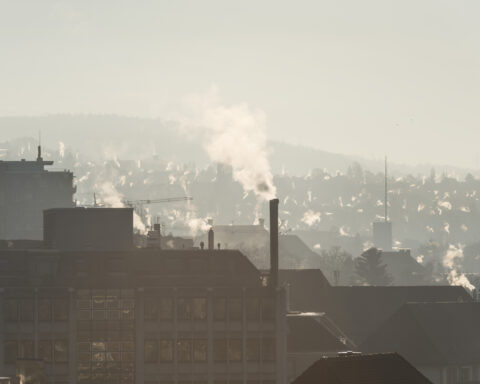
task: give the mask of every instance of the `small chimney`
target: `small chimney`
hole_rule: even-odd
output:
[[[41,145],[38,145],[37,150],[37,161],[43,161],[43,159],[41,153]]]
[[[212,228],[210,228],[210,230],[208,232],[208,249],[210,250],[214,250],[214,232]]]
[[[201,250],[204,250],[204,242],[202,241],[201,240],[200,245]]]
[[[258,225],[262,228],[264,228],[264,224],[265,220],[263,218],[259,218],[259,223]]]
[[[278,254],[278,211],[279,199],[273,199],[269,201],[270,215],[270,280],[270,285],[275,288],[278,286],[279,255]]]

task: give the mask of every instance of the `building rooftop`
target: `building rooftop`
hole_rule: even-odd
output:
[[[431,384],[431,382],[401,356],[395,353],[379,354],[363,355],[353,354],[336,357],[322,358],[315,363],[296,379],[292,384],[317,384],[321,383],[336,384]]]

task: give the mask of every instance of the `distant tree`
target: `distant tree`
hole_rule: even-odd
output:
[[[355,270],[362,283],[365,283],[369,285],[390,285],[392,282],[392,277],[388,273],[384,264],[382,264],[381,255],[381,251],[373,247],[362,253],[360,257],[355,260]]]
[[[333,278],[333,283],[338,286],[340,278],[340,273],[344,268],[346,262],[352,258],[350,254],[338,246],[333,246],[327,250],[322,250],[320,254],[320,269],[326,274],[327,274]]]

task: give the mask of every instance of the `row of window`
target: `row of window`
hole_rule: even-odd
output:
[[[4,319],[8,322],[14,322],[19,321],[32,322],[34,319],[34,299],[6,299],[4,302]],[[38,299],[38,320],[42,322],[53,321],[64,321],[68,320],[69,309],[67,299]]]
[[[38,348],[39,358],[47,362],[52,362],[63,363],[68,362],[68,341],[64,340],[40,340]],[[19,341],[15,340],[9,340],[4,342],[4,360],[6,364],[14,364],[17,358],[34,358],[34,344],[33,340],[23,340]]]
[[[216,321],[224,321],[228,319],[231,321],[241,321],[243,316],[243,305],[241,298],[231,298],[217,297],[213,299],[213,319]],[[177,320],[207,320],[207,298],[177,298]],[[166,298],[146,298],[144,304],[144,319],[149,321],[154,320],[173,320],[174,316],[174,305],[173,298]],[[269,298],[265,298],[261,299],[252,297],[245,298],[245,315],[248,320],[257,321],[261,318],[266,321],[270,321],[274,319],[275,315],[275,307],[273,299]]]
[[[207,339],[178,339],[174,347],[174,341],[170,339],[152,340],[145,340],[144,347],[144,358],[146,363],[154,363],[161,362],[166,363],[173,362],[175,352],[178,362],[206,362],[208,354],[208,346]],[[213,340],[213,349],[212,354],[214,362],[239,362],[243,361],[243,344],[241,338],[217,338]],[[245,359],[249,362],[258,362],[261,360],[265,362],[270,362],[275,361],[275,339],[271,338],[247,338],[245,348]]]

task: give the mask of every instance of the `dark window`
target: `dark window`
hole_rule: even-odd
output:
[[[69,309],[68,300],[66,299],[56,299],[54,302],[54,317],[55,321],[64,321],[68,320]]]
[[[230,298],[228,302],[228,306],[229,318],[230,321],[238,321],[242,320],[242,303],[240,298]]]
[[[250,297],[246,299],[246,316],[248,320],[253,321],[258,321],[260,316],[260,303],[258,298],[252,297]]]
[[[179,339],[177,343],[177,357],[179,362],[190,362],[192,359],[192,342],[191,340],[183,339]]]
[[[67,362],[68,360],[68,342],[65,340],[56,340],[54,343],[54,356],[55,362]]]
[[[154,298],[146,298],[144,304],[144,320],[156,320],[157,318],[157,304]]]
[[[275,339],[271,338],[264,338],[266,339],[262,339],[262,360],[265,361],[275,361],[276,352],[275,349]]]
[[[160,354],[159,352],[161,362],[169,362],[173,361],[173,344],[172,340],[168,340],[164,339],[160,341]]]
[[[178,310],[177,312],[178,320],[190,320],[192,317],[192,300],[189,298],[179,298],[178,301]]]
[[[205,339],[197,339],[193,341],[193,355],[194,361],[199,362],[205,362],[207,359],[207,340]]]
[[[32,340],[26,340],[22,341],[18,341],[18,355],[16,355],[20,358],[33,358],[34,356],[34,344]]]
[[[206,298],[194,298],[193,301],[193,319],[196,320],[206,320],[207,316],[207,309]]]
[[[219,339],[214,339],[213,344],[213,357],[214,361],[222,362],[227,360],[227,340],[223,338]]]
[[[6,364],[10,364],[15,363],[15,362],[17,358],[17,342],[15,341],[10,341],[10,340],[4,342],[4,361]]]
[[[173,300],[170,298],[160,298],[159,303],[159,316],[160,320],[172,320],[173,318]]]
[[[266,321],[271,321],[275,319],[275,304],[273,298],[263,298],[262,303],[262,319]]]
[[[260,342],[258,338],[248,338],[246,341],[246,357],[247,361],[251,361],[255,362],[260,360]]]
[[[156,363],[158,360],[158,345],[156,340],[145,340],[144,347],[144,355],[145,363]]]
[[[231,338],[233,339],[229,339],[229,349],[228,347],[229,360],[235,362],[242,361],[242,339],[238,338]]]
[[[8,299],[4,301],[4,311],[5,321],[10,322],[14,322],[18,320],[18,303],[16,300],[12,299]]]
[[[214,320],[218,321],[222,321],[226,319],[226,299],[224,298],[218,298],[218,297],[214,299],[213,306],[213,314]]]
[[[40,340],[39,343],[39,358],[44,360],[46,362],[52,362],[53,353],[52,342],[51,340]]]
[[[39,321],[51,321],[52,319],[52,304],[51,300],[47,299],[40,299],[38,303],[38,315]]]
[[[19,303],[19,320],[22,321],[33,321],[34,314],[33,307],[33,300],[31,299],[22,299]]]

